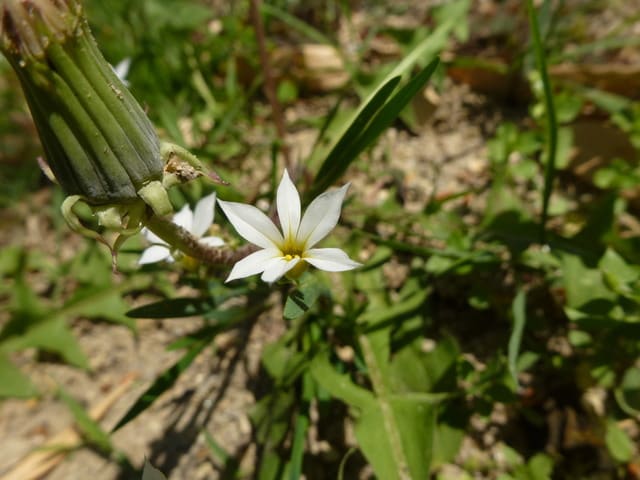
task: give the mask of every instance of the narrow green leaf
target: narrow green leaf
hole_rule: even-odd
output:
[[[213,437],[207,430],[203,430],[204,438],[213,458],[223,464],[224,471],[229,473],[229,478],[235,478],[240,468],[239,462],[226,451]]]
[[[373,97],[350,126],[332,150],[320,168],[311,191],[311,195],[315,195],[325,190],[340,177],[357,156],[376,140],[384,130],[388,128],[410,101],[424,86],[435,70],[439,62],[437,57],[386,102],[385,101],[399,82],[400,77],[394,77],[385,84]]]
[[[346,155],[346,152],[352,152],[354,143],[365,129],[367,125],[375,114],[384,104],[390,96],[400,81],[400,77],[393,77],[379,89],[376,93],[362,109],[359,115],[355,118],[339,140],[334,146],[319,169],[316,177],[311,196],[314,196],[316,192],[321,192],[331,185],[355,158],[355,155],[350,158]]]
[[[176,298],[161,301],[135,308],[126,313],[127,316],[133,318],[142,318],[161,319],[186,317],[202,315],[208,312],[214,308],[212,301],[207,298]]]
[[[541,227],[540,239],[541,243],[546,243],[546,226],[548,215],[549,203],[555,176],[555,165],[557,149],[557,123],[553,95],[547,69],[546,56],[543,42],[541,38],[537,14],[533,4],[533,0],[527,0],[527,6],[534,51],[538,68],[543,86],[545,105],[545,112],[547,119],[546,129],[547,133],[547,143],[542,204]]]
[[[332,45],[333,43],[331,39],[318,30],[314,28],[308,23],[301,20],[276,6],[265,3],[261,3],[260,8],[263,15],[270,16],[278,19],[293,29],[298,31],[304,35],[310,40],[322,44]]]
[[[370,331],[382,328],[392,322],[410,315],[423,305],[427,298],[431,293],[432,289],[423,289],[413,292],[387,308],[382,310],[377,308],[369,309],[359,318],[359,322],[364,325],[366,330]]]
[[[508,345],[508,367],[516,386],[518,382],[517,373],[518,375],[517,363],[523,334],[526,323],[526,293],[522,288],[516,296],[512,305],[513,327]]]
[[[297,480],[301,478],[302,472],[302,466],[305,447],[305,442],[307,430],[310,424],[308,413],[309,412],[299,411],[296,417],[294,429],[293,446],[292,444],[290,459],[288,466],[289,470],[289,480]]]
[[[179,377],[191,364],[206,346],[209,342],[204,341],[193,344],[180,360],[161,374],[145,392],[138,398],[112,430],[113,433],[134,419],[152,405],[159,396],[173,386]]]
[[[102,453],[109,454],[114,450],[109,436],[96,421],[91,418],[83,406],[61,388],[60,387],[58,394],[72,414],[76,423],[84,438],[91,444],[97,447]]]

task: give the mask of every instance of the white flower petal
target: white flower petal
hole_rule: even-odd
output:
[[[283,241],[283,237],[271,220],[261,211],[254,206],[233,202],[229,202],[218,200],[218,203],[229,220],[240,235],[248,241],[263,248],[279,248]]]
[[[156,244],[167,245],[166,242],[159,237],[147,228],[145,227],[141,229],[141,233],[144,237],[149,243]]]
[[[350,259],[345,252],[338,248],[319,248],[315,249],[306,250],[304,260],[315,267],[322,270],[334,272],[344,271],[354,269],[362,265],[361,264]]]
[[[262,272],[272,263],[275,258],[281,258],[281,253],[278,249],[272,248],[260,250],[249,255],[236,263],[225,282],[225,283],[239,278],[243,278],[257,274]]]
[[[305,245],[305,249],[309,249],[325,237],[337,224],[340,214],[342,202],[349,186],[348,183],[339,189],[323,193],[314,199],[307,209],[302,219],[298,233],[297,238],[299,242]]]
[[[167,246],[159,245],[152,245],[144,250],[138,262],[139,265],[148,264],[170,259],[171,257],[171,252]]]
[[[113,68],[114,72],[125,85],[128,86],[128,82],[126,79],[127,75],[128,75],[131,63],[131,58],[127,57],[121,61]]]
[[[214,217],[216,194],[214,191],[213,193],[200,199],[197,203],[194,210],[193,221],[191,233],[198,237],[202,237],[209,229],[213,223]]]
[[[301,206],[300,197],[296,188],[290,178],[286,169],[285,170],[276,194],[278,215],[283,235],[285,239],[294,239],[296,235],[300,222],[301,212]]]
[[[272,283],[278,280],[299,263],[301,259],[298,257],[288,260],[282,257],[278,257],[277,259],[273,260],[270,264],[266,266],[264,271],[261,277],[262,280],[268,283]]]
[[[179,212],[174,215],[172,221],[177,225],[185,229],[191,233],[193,224],[193,213],[190,208],[188,204],[185,204]]]
[[[199,243],[201,243],[207,246],[212,247],[220,247],[224,245],[225,243],[223,239],[219,237],[215,236],[209,236],[205,237],[199,238]]]

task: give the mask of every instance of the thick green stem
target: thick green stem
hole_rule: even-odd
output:
[[[205,264],[212,265],[231,265],[257,249],[252,245],[248,245],[237,250],[231,250],[227,248],[211,247],[199,242],[198,239],[183,228],[164,218],[156,215],[152,215],[143,222],[147,228],[171,246],[181,251],[185,254],[198,260]]]

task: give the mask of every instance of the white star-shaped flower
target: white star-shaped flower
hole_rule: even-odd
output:
[[[186,230],[197,238],[199,242],[212,247],[218,247],[224,245],[224,241],[220,238],[215,236],[203,236],[210,228],[213,223],[216,198],[215,192],[198,201],[193,212],[187,204],[177,213],[173,216],[173,222]],[[152,245],[144,250],[138,262],[140,265],[163,261],[164,260],[171,262],[176,260],[172,248],[164,241],[147,229],[145,228],[141,231],[144,236]]]
[[[336,272],[354,269],[361,265],[349,258],[345,252],[338,248],[312,248],[336,226],[340,215],[341,205],[349,185],[345,185],[339,189],[323,193],[313,200],[301,219],[301,204],[300,197],[288,174],[285,170],[277,191],[276,202],[281,231],[276,226],[265,214],[254,206],[238,203],[218,200],[219,205],[239,234],[249,242],[263,249],[247,256],[235,264],[226,282],[260,273],[263,281],[271,283],[286,275],[291,278],[297,278],[309,264],[322,270]]]

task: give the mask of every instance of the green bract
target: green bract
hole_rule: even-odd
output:
[[[160,151],[160,141],[145,113],[117,76],[99,51],[77,0],[0,0],[2,18],[0,48],[11,63],[20,80],[41,139],[48,163],[55,177],[67,194],[81,197],[86,202],[93,205],[128,204],[142,198],[158,213],[165,210],[149,201],[148,190],[160,190],[164,164]]]

